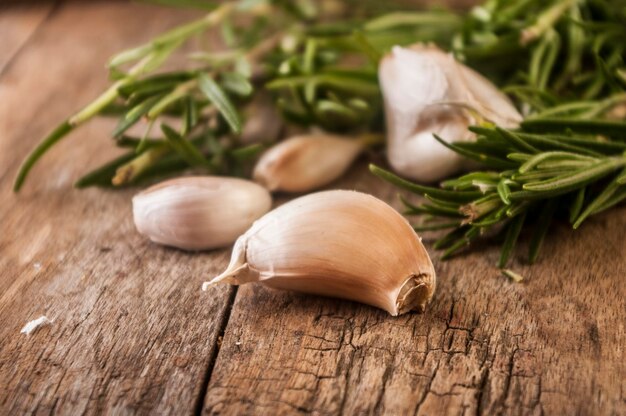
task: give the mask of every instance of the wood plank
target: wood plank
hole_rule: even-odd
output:
[[[65,6],[46,23],[0,79],[0,292],[0,414],[43,413],[190,413],[199,408],[210,414],[277,413],[498,414],[624,414],[624,315],[626,294],[623,285],[625,244],[620,235],[626,228],[626,209],[622,207],[572,233],[561,225],[548,237],[546,254],[538,266],[529,267],[518,259],[514,267],[528,278],[518,286],[500,277],[493,267],[498,255],[495,245],[444,264],[435,260],[440,279],[435,300],[426,314],[391,318],[383,312],[358,304],[272,291],[256,285],[239,288],[231,318],[228,310],[235,291],[223,287],[203,294],[197,285],[227,264],[227,251],[192,255],[148,244],[132,230],[129,201],[132,191],[70,190],[71,183],[88,167],[108,159],[115,153],[107,139],[114,122],[98,120],[78,132],[45,157],[19,197],[9,191],[19,160],[53,124],[90,99],[107,83],[101,66],[110,53],[139,42],[188,15],[182,12],[146,6],[98,3]],[[363,163],[337,186],[360,189],[395,202],[395,190],[368,176]],[[28,337],[18,333],[23,324],[42,314],[54,319],[53,324]],[[215,363],[217,338],[228,321],[224,342]],[[202,403],[205,382],[210,384]]]
[[[391,414],[395,415],[482,414],[623,414],[626,410],[624,399],[626,372],[624,363],[626,292],[622,279],[626,276],[626,243],[622,235],[626,229],[626,207],[620,207],[572,232],[566,225],[559,225],[548,235],[542,259],[536,266],[527,266],[519,255],[513,267],[527,278],[519,285],[500,276],[494,266],[499,255],[495,244],[445,263],[431,249],[432,238],[423,239],[434,257],[439,279],[436,297],[424,315],[412,314],[395,318],[367,306],[276,291],[257,285],[240,286],[205,399],[204,413],[233,415],[260,412],[267,414]],[[395,190],[372,179],[361,165],[339,186],[369,192],[395,202]]]
[[[154,34],[190,17],[189,13],[145,5],[103,2],[65,4],[35,35],[0,79],[0,201],[0,415],[57,412],[62,414],[99,413],[193,413],[204,390],[207,373],[216,352],[217,339],[226,320],[233,290],[221,287],[206,294],[199,289],[205,275],[217,272],[214,260],[226,261],[226,251],[194,255],[158,247],[138,236],[131,222],[130,200],[134,191],[110,192],[99,190],[78,191],[71,188],[73,181],[87,169],[115,155],[109,137],[114,120],[99,120],[84,127],[43,159],[19,196],[11,194],[11,183],[21,158],[54,124],[91,99],[108,83],[103,65],[110,54],[148,39]],[[25,323],[44,314],[55,321],[30,336],[19,334]]]
[[[47,17],[49,17],[57,2],[50,1],[31,4],[7,4],[0,6],[0,39],[3,39],[0,43],[0,74],[2,74],[5,68],[23,46]]]

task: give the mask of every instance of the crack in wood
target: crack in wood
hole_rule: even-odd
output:
[[[58,0],[52,2],[50,8],[41,21],[39,21],[37,25],[13,52],[12,54],[7,57],[3,65],[0,66],[0,80],[4,74],[8,71],[12,64],[35,38],[47,21],[49,21],[60,9],[63,2],[64,1]]]
[[[221,348],[220,341],[226,332],[226,330],[232,314],[233,305],[234,305],[238,290],[238,286],[231,286],[229,289],[227,304],[222,318],[219,324],[217,343],[213,346],[207,366],[206,370],[203,376],[199,394],[196,399],[196,403],[194,407],[194,415],[202,415],[204,408],[205,398],[207,394],[208,388],[219,354]]]

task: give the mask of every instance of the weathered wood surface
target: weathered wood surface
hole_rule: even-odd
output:
[[[28,41],[45,19],[49,17],[54,10],[56,2],[46,2],[33,5],[17,4],[7,5],[0,4],[0,73],[1,75],[6,65],[11,59]]]
[[[71,189],[72,181],[88,166],[101,163],[112,156],[108,135],[115,123],[111,120],[94,122],[54,150],[33,173],[32,179],[18,196],[11,195],[11,183],[21,158],[48,129],[76,108],[92,99],[107,83],[103,65],[108,56],[126,46],[141,41],[190,16],[144,5],[98,2],[64,4],[37,31],[27,47],[20,51],[0,80],[0,222],[0,415],[57,412],[61,414],[100,413],[194,413],[204,392],[205,378],[217,351],[217,340],[227,315],[232,289],[220,286],[205,294],[199,290],[204,276],[215,273],[226,260],[226,252],[192,255],[151,245],[134,232],[130,210],[131,191],[118,193],[93,190],[78,193]],[[19,333],[25,323],[42,315],[55,320],[53,324],[28,337]]]
[[[563,224],[549,234],[541,261],[532,268],[517,257],[513,267],[527,278],[522,284],[513,284],[496,273],[497,246],[493,245],[443,264],[431,250],[439,276],[438,292],[426,314],[391,318],[382,311],[353,303],[278,292],[256,286],[200,292],[199,283],[226,265],[228,250],[190,255],[147,243],[135,233],[130,218],[130,191],[71,190],[71,182],[88,167],[113,155],[107,137],[112,121],[94,121],[51,152],[36,169],[20,196],[9,192],[20,159],[52,125],[95,95],[107,83],[101,65],[112,52],[149,38],[151,34],[186,18],[189,14],[141,5],[91,2],[62,4],[45,20],[40,7],[31,9],[30,25],[0,26],[0,32],[27,44],[0,47],[0,62],[7,62],[0,80],[0,387],[0,414],[61,413],[282,414],[622,414],[626,413],[625,319],[626,207],[618,208],[573,233]],[[395,204],[395,191],[367,175],[362,163],[336,186],[370,192]],[[22,325],[44,313],[55,322],[28,337],[19,333]],[[0,25],[12,19],[10,9],[1,11]]]

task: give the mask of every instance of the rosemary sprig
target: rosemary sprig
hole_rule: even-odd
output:
[[[374,165],[369,165],[372,173],[397,186],[426,198],[427,202],[414,206],[405,201],[408,206],[407,215],[428,215],[423,222],[416,226],[416,230],[453,229],[434,243],[436,248],[446,249],[444,259],[457,253],[485,234],[492,234],[498,230],[505,235],[498,267],[505,268],[523,227],[533,224],[535,230],[530,244],[528,258],[531,263],[536,260],[543,241],[553,220],[567,217],[575,230],[589,217],[598,213],[626,198],[626,152],[622,145],[620,132],[626,127],[626,122],[590,119],[588,122],[601,137],[572,132],[577,130],[579,119],[563,119],[558,124],[558,130],[571,132],[568,136],[550,136],[551,141],[541,142],[534,140],[536,136],[529,133],[525,123],[517,130],[508,130],[495,127],[472,128],[477,134],[476,142],[465,143],[463,148],[438,139],[444,145],[464,156],[483,161],[495,170],[473,172],[443,182],[439,188],[414,184]],[[582,151],[573,151],[567,146],[572,139],[584,146],[580,149],[592,148],[595,143],[614,145],[596,149],[594,156]],[[501,160],[503,147],[507,149],[506,155],[510,167],[488,161]],[[450,223],[450,217],[459,219]]]
[[[383,52],[395,44],[406,44],[421,40],[446,42],[462,22],[461,16],[445,11],[393,14],[369,20],[363,18],[352,20],[322,16],[315,2],[308,0],[288,1],[244,0],[223,3],[213,2],[159,0],[160,4],[207,9],[208,13],[202,17],[161,34],[148,43],[123,51],[111,58],[108,64],[112,85],[90,104],[60,124],[26,157],[15,180],[14,190],[18,191],[34,165],[48,150],[72,131],[96,116],[113,115],[120,119],[111,134],[117,146],[128,147],[131,142],[136,144],[134,158],[129,154],[104,165],[77,182],[76,186],[101,185],[128,185],[146,177],[145,172],[160,171],[170,174],[189,168],[212,173],[245,174],[245,162],[223,156],[240,148],[239,135],[246,121],[242,116],[246,106],[258,94],[271,93],[286,122],[323,127],[327,130],[360,133],[364,131],[382,132],[382,104],[377,81],[376,64]],[[202,36],[210,29],[220,34],[222,46],[208,49],[206,44],[179,57],[189,40]],[[367,16],[390,8],[371,2],[352,1],[343,6],[347,15]],[[182,141],[173,141],[162,132],[151,140],[161,142],[148,144],[148,136],[163,122],[181,126],[178,132]],[[119,139],[143,125],[144,133],[134,141]],[[164,64],[172,65],[174,53],[178,64],[174,70],[162,71]],[[213,163],[207,164],[195,163],[200,155]],[[213,137],[211,144],[193,137]],[[189,152],[196,154],[193,164]],[[181,144],[189,151],[181,152]]]

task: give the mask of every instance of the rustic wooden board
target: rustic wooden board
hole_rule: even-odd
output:
[[[499,255],[496,246],[446,262],[438,261],[439,254],[431,252],[439,276],[437,294],[426,313],[391,318],[384,312],[356,304],[280,292],[257,286],[240,287],[205,400],[206,413],[244,414],[260,409],[269,413],[360,414],[620,414],[626,410],[624,399],[626,369],[624,364],[626,293],[622,279],[626,276],[626,244],[621,236],[626,229],[626,208],[620,208],[603,218],[593,219],[574,234],[563,224],[549,234],[543,259],[533,267],[525,265],[520,254],[513,267],[528,279],[517,285],[500,276],[494,266]],[[337,186],[369,192],[389,201],[395,201],[394,190],[371,179],[362,165]]]
[[[5,67],[27,42],[46,18],[50,17],[54,10],[57,2],[44,2],[46,3],[0,5],[0,47],[0,75],[3,72]]]
[[[624,364],[626,293],[622,279],[626,276],[626,207],[621,207],[573,232],[561,224],[549,234],[541,262],[530,268],[519,255],[512,266],[527,278],[519,285],[504,279],[494,268],[498,250],[494,244],[443,264],[432,251],[439,278],[437,295],[426,313],[392,318],[384,312],[355,303],[297,295],[254,286],[213,288],[209,293],[200,292],[198,284],[227,265],[228,250],[192,255],[147,243],[135,233],[130,218],[130,198],[134,191],[71,190],[71,183],[87,168],[110,158],[115,152],[107,141],[113,121],[95,121],[79,131],[44,158],[20,195],[9,192],[20,158],[57,121],[93,97],[106,83],[102,66],[107,56],[123,47],[134,45],[190,14],[131,3],[65,3],[37,29],[18,54],[0,51],[0,61],[12,59],[0,80],[0,414],[43,413],[93,413],[322,414],[626,414],[626,368]],[[395,190],[368,175],[363,162],[336,186],[370,192],[396,205]],[[28,337],[19,333],[22,325],[44,313],[55,322]],[[428,248],[433,236],[424,235]],[[24,33],[12,39],[28,39]]]
[[[94,97],[107,84],[103,64],[110,54],[144,40],[190,15],[144,5],[98,2],[85,5],[71,3],[59,9],[51,19],[46,21],[0,79],[0,224],[0,415],[57,412],[61,414],[100,413],[193,413],[203,393],[206,375],[215,357],[217,341],[228,316],[233,290],[222,286],[205,293],[199,289],[205,275],[215,273],[226,258],[227,252],[193,255],[152,245],[137,235],[131,220],[130,199],[133,192],[75,191],[70,186],[82,171],[113,156],[108,136],[114,121],[95,121],[45,157],[20,195],[14,196],[10,189],[19,161],[44,133],[70,112]],[[53,324],[28,337],[19,332],[25,323],[42,315],[54,319]]]

